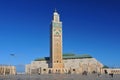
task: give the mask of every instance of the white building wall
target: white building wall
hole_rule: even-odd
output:
[[[43,68],[48,68],[48,64],[49,65],[47,61],[32,61],[31,64],[32,69],[36,68],[45,67]]]
[[[105,73],[105,69],[109,75],[110,74],[112,73],[115,74],[120,74],[120,68],[104,68],[103,71],[103,73]]]
[[[25,72],[26,74],[30,74],[31,72],[30,73],[31,69],[31,64],[27,64],[25,67]]]
[[[94,58],[86,58],[84,59],[69,59],[63,60],[64,64],[64,67],[67,68],[78,68],[82,65],[90,65],[95,64],[97,66],[104,66]]]
[[[14,66],[2,65],[0,65],[0,75],[15,75],[16,73],[16,67]]]
[[[102,71],[100,70],[103,66],[103,64],[98,61],[94,58],[86,58],[84,59],[68,59],[64,60],[66,59],[63,60],[64,66],[64,68],[70,70],[71,69],[75,69],[79,72],[77,73],[81,72],[82,74],[82,72],[87,70],[89,72],[94,71],[98,72]],[[39,70],[38,69],[42,68],[40,69],[45,69],[49,68],[49,64],[48,61],[32,61],[31,64],[27,65],[26,66],[26,73],[35,73]]]

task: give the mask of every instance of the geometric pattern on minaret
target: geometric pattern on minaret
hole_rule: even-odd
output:
[[[53,14],[53,19],[51,25],[51,34],[50,39],[51,37],[50,46],[50,54],[51,68],[58,69],[59,69],[63,68],[62,53],[62,22],[60,21],[60,17],[58,13],[55,11]]]

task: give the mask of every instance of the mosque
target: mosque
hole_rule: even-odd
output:
[[[104,65],[97,60],[91,56],[87,54],[83,54],[79,55],[71,53],[67,54],[63,54],[62,49],[62,22],[60,21],[60,17],[57,11],[56,10],[53,14],[53,19],[50,26],[50,57],[47,57],[36,59],[29,64],[26,65],[26,69],[25,70],[26,74],[42,74],[59,73],[63,74],[66,73],[75,74],[75,73],[77,74],[86,72],[89,73],[102,73],[103,71],[103,69]]]

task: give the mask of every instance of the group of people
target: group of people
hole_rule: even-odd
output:
[[[111,77],[113,78],[114,74],[113,73],[109,73],[106,71],[105,70],[105,74],[107,74]],[[102,74],[94,72],[91,74],[97,74],[98,77],[102,76],[100,75]],[[89,72],[85,71],[81,74],[83,75],[87,75],[88,73]]]

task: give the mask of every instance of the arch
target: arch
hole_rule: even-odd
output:
[[[73,71],[76,71],[74,68]]]
[[[86,64],[82,64],[82,69],[83,73],[84,71],[88,71],[88,65]]]
[[[52,73],[52,70],[49,70],[49,73]]]
[[[62,70],[58,70],[58,73],[62,72],[60,71]]]
[[[87,71],[83,71],[82,75],[87,75],[88,72]]]
[[[91,64],[90,67],[90,72],[93,73],[97,72],[97,68],[98,68],[96,64]]]
[[[96,71],[92,71],[93,74],[98,73]]]

